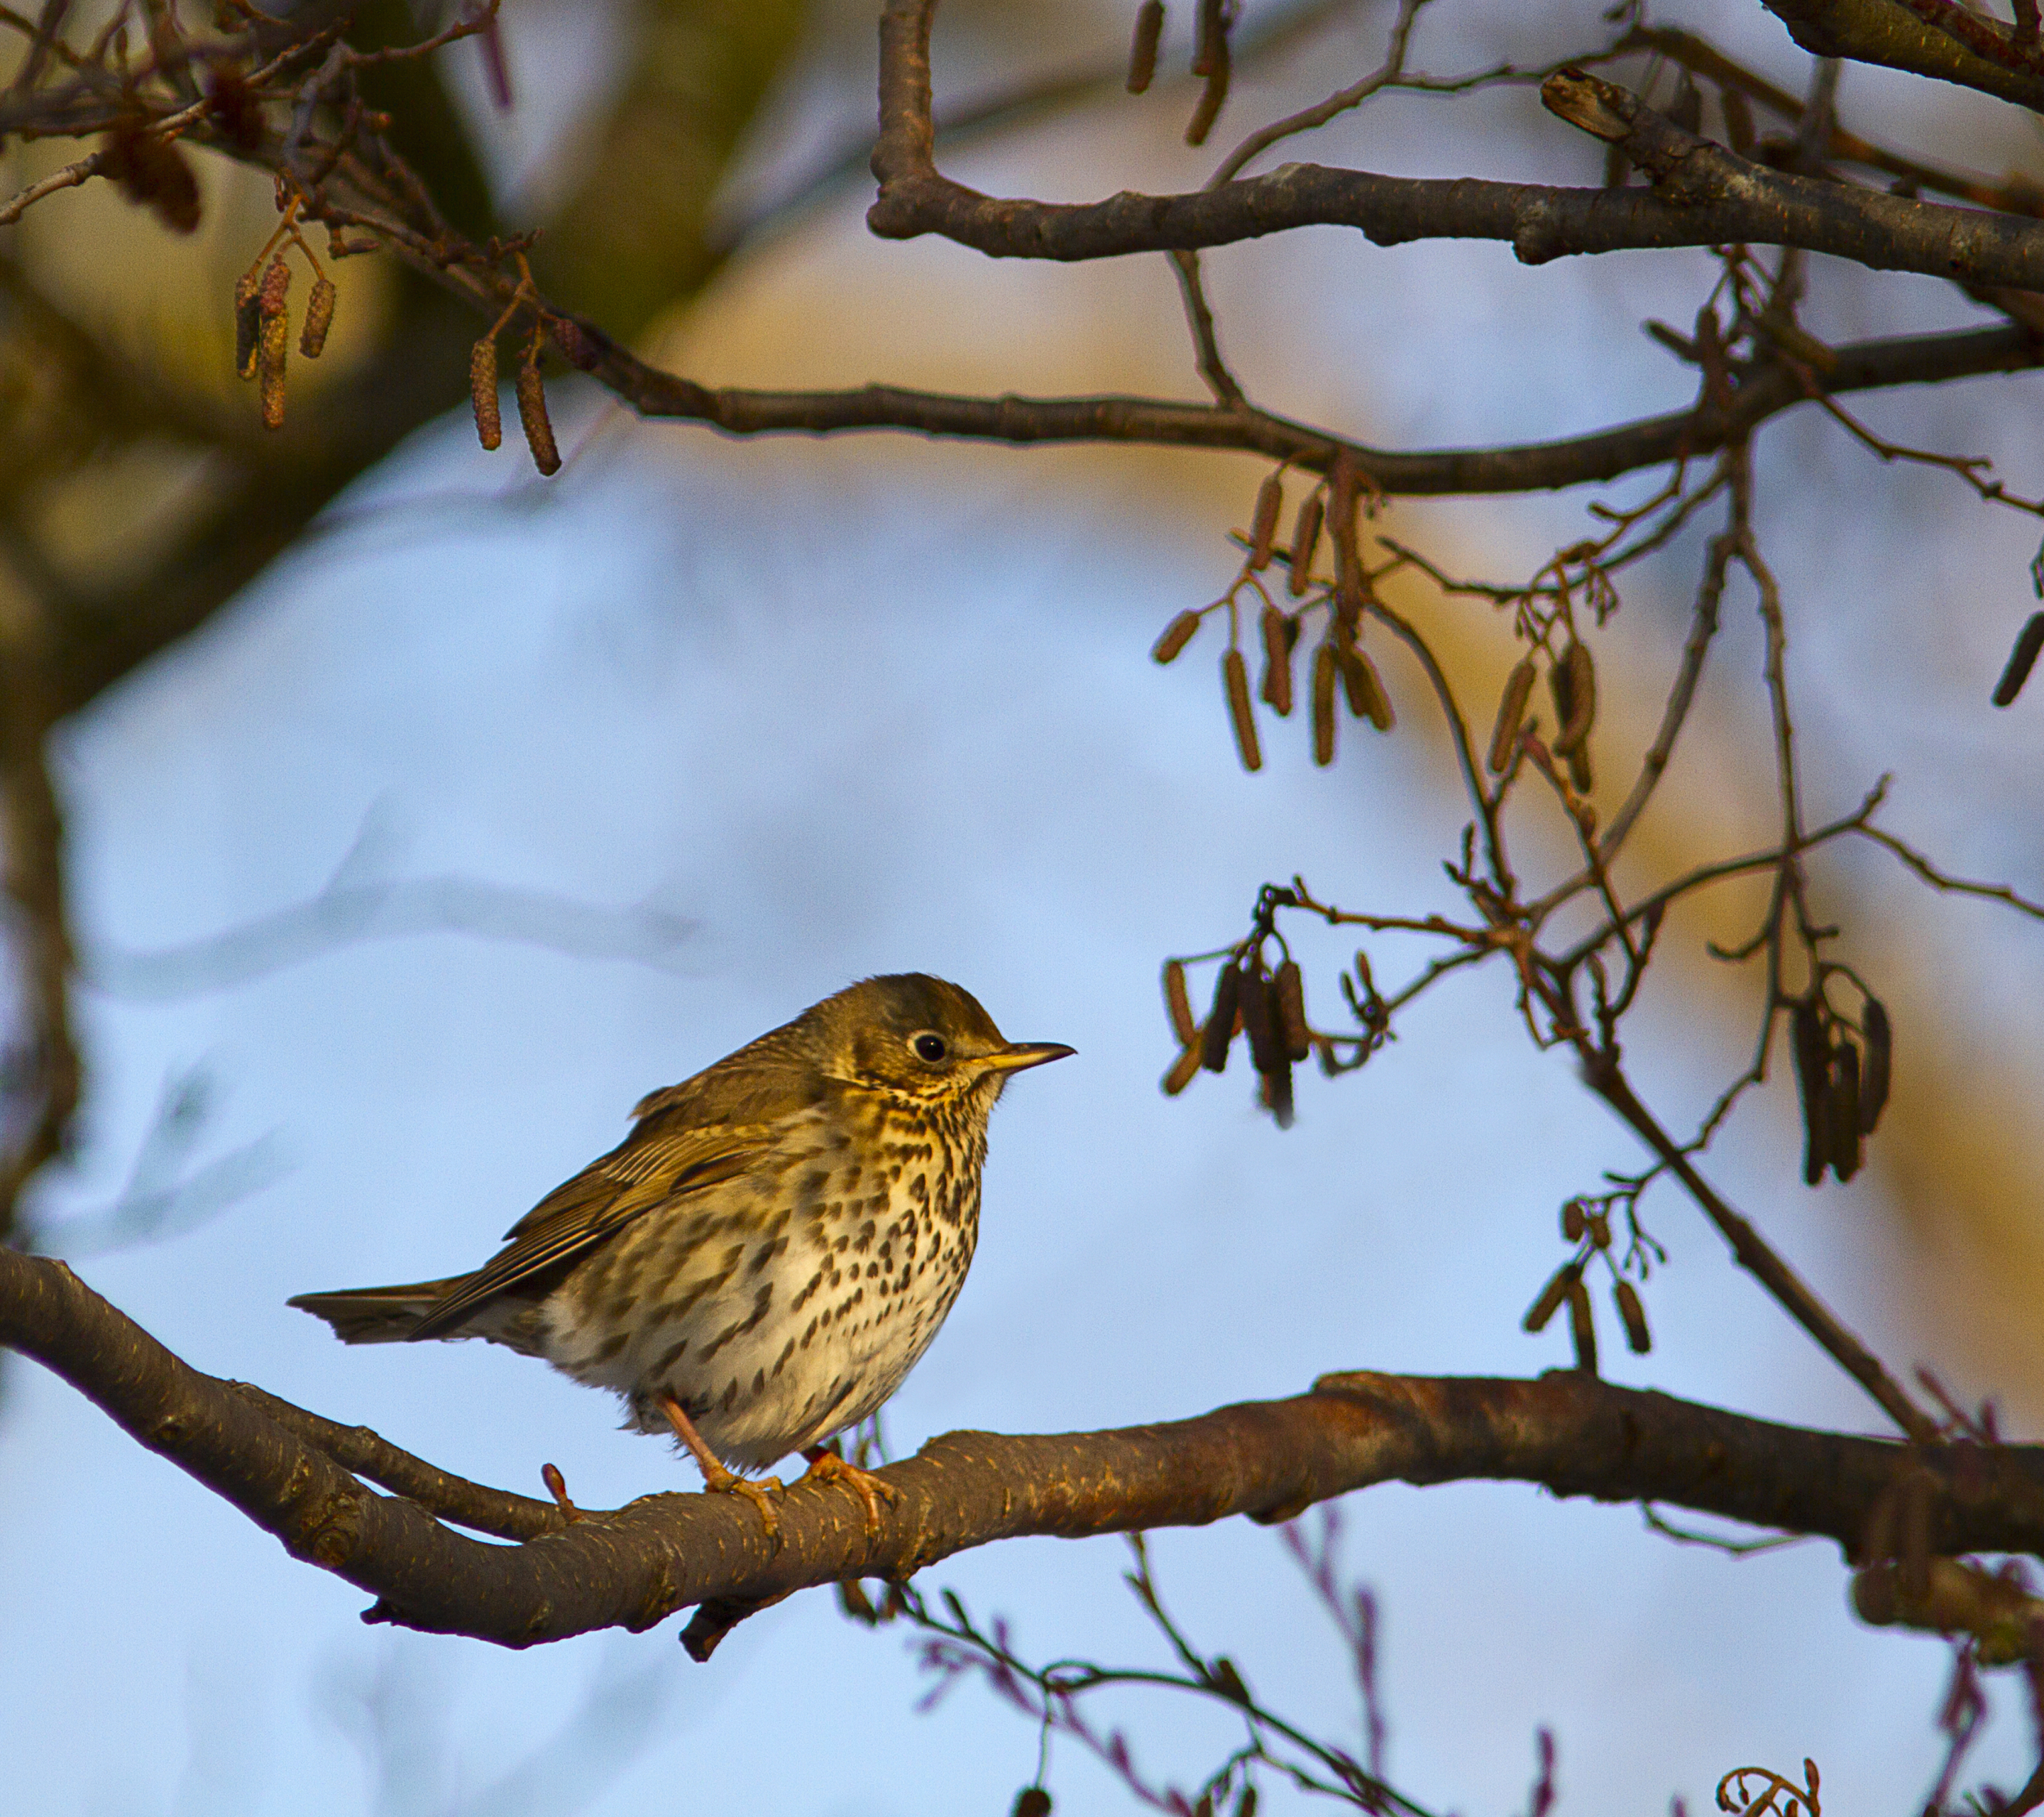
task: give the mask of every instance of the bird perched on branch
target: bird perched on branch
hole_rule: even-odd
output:
[[[508,1232],[506,1247],[474,1273],[413,1285],[300,1295],[288,1304],[325,1318],[348,1343],[479,1337],[544,1359],[575,1380],[619,1393],[632,1429],[674,1434],[696,1458],[709,1488],[747,1495],[774,1531],[778,1481],[736,1475],[800,1450],[813,1479],[843,1481],[861,1496],[871,1531],[886,1486],[827,1449],[827,1441],[879,1408],[925,1351],[955,1299],[975,1249],[988,1116],[1010,1074],[1071,1054],[1061,1044],[1009,1043],[970,993],[933,976],[911,974],[870,978],[835,994],[690,1079],[644,1098],[626,1140],[549,1194]]]

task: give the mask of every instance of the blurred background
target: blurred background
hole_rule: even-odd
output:
[[[1390,668],[1389,738],[1350,732],[1339,763],[1267,720],[1261,774],[1239,770],[1214,677],[1212,633],[1166,671],[1147,650],[1170,616],[1230,579],[1261,473],[1247,458],[1120,448],[986,449],[894,436],[747,442],[638,421],[590,390],[553,388],[565,467],[477,448],[463,397],[479,324],[381,259],[348,259],[334,338],[276,437],[231,376],[229,294],[275,217],[267,180],[198,158],[204,219],[189,240],[96,183],[40,205],[0,240],[0,505],[7,640],[61,639],[53,770],[81,981],[73,1000],[86,1072],[76,1152],[36,1181],[17,1238],[67,1259],[194,1366],[358,1422],[448,1468],[528,1493],[550,1460],[586,1507],[694,1485],[661,1446],[620,1433],[604,1398],[482,1345],[351,1351],[282,1302],[293,1293],[473,1266],[561,1178],[614,1142],[640,1094],[709,1062],[856,976],[928,969],[959,980],[1017,1038],[1070,1043],[1080,1057],[1019,1082],[995,1121],[978,1258],[936,1346],[887,1413],[897,1452],[966,1426],[1027,1432],[1112,1426],[1300,1389],[1353,1367],[1521,1375],[1570,1362],[1559,1323],[1538,1339],[1518,1318],[1562,1252],[1558,1206],[1640,1162],[1559,1056],[1541,1057],[1500,970],[1463,974],[1403,1019],[1361,1074],[1301,1080],[1298,1123],[1281,1133],[1252,1104],[1246,1066],[1168,1101],[1157,966],[1239,936],[1258,885],[1301,873],[1344,906],[1450,908],[1462,809],[1413,670]],[[363,1627],[364,1596],[291,1561],[50,1375],[10,1358],[0,1377],[0,1752],[17,1808],[86,1812],[604,1813],[733,1807],[833,1814],[1001,1811],[1037,1769],[1039,1738],[980,1686],[932,1708],[911,1636],[849,1623],[826,1594],[803,1596],[740,1627],[707,1667],[682,1655],[672,1624],[514,1654]],[[1163,259],[1001,265],[865,230],[874,18],[856,0],[505,0],[513,106],[493,106],[474,44],[458,46],[406,104],[440,133],[416,152],[458,220],[543,225],[543,285],[674,370],[706,384],[1201,394]],[[1935,1639],[1856,1627],[1820,1544],[1739,1559],[1651,1534],[1635,1510],[1558,1503],[1532,1489],[1380,1488],[1343,1505],[1347,1568],[1375,1588],[1393,1781],[1436,1810],[1523,1806],[1553,1731],[1564,1809],[1704,1807],[1728,1769],[1815,1757],[1835,1810],[1890,1807],[1930,1785],[1944,1750],[1934,1719],[1950,1665]],[[2044,1149],[2036,1141],[2044,929],[1977,901],[1941,898],[1881,854],[1838,851],[1814,866],[1820,915],[1898,1028],[1896,1094],[1865,1173],[1808,1192],[1782,1080],[1742,1104],[1707,1170],[1898,1369],[1930,1362],[1962,1398],[1993,1394],[2012,1435],[2044,1414]],[[1885,771],[1891,825],[1955,870],[2037,893],[2043,696],[1996,714],[1987,696],[2031,607],[2032,520],[1980,505],[1949,473],[1881,466],[1813,412],[1763,433],[1758,457],[1763,546],[1783,581],[1812,819],[1847,811]],[[1206,261],[1224,345],[1251,394],[1387,448],[1543,439],[1681,406],[1694,381],[1638,328],[1687,323],[1716,268],[1705,253],[1563,262],[1530,271],[1492,245],[1391,249],[1330,229],[1223,250]],[[961,179],[997,192],[1075,198],[1202,181],[1215,151],[1377,60],[1386,9],[1314,9],[1320,22],[1243,64],[1215,147],[1188,152],[1181,77],[1137,101],[1116,83],[1132,9],[1119,0],[952,0],[939,26],[937,91],[947,102],[1043,89],[942,152]],[[1669,1264],[1652,1281],[1643,1358],[1605,1335],[1607,1373],[1775,1419],[1880,1431],[1875,1412],[1730,1262],[1690,1207],[1658,1189],[1645,1204]],[[1355,1747],[1359,1712],[1337,1641],[1275,1536],[1245,1523],[1157,1536],[1166,1592],[1271,1705]],[[1773,814],[1750,593],[1734,589],[1697,720],[1628,861],[1643,885],[1766,842]],[[1389,96],[1286,156],[1427,175],[1599,181],[1591,144],[1523,88],[1465,100]],[[1158,1662],[1117,1543],[1030,1541],[969,1554],[927,1572],[1035,1657]],[[1750,930],[1750,895],[1670,916],[1631,1056],[1671,1127],[1688,1127],[1744,1062],[1757,980],[1702,955]],[[1599,642],[1606,774],[1648,737],[1687,624],[1708,520],[1623,582],[1625,606]],[[2044,176],[2034,121],[1981,98],[1858,67],[1845,74],[1843,121],[1985,173]],[[1586,532],[1583,496],[1394,505],[1381,525],[1455,572],[1519,580]],[[1854,407],[1885,434],[1992,457],[2013,488],[2044,490],[2038,378],[1996,378]],[[1540,63],[1610,29],[1593,6],[1442,1],[1415,40],[1432,72]],[[1955,290],[1819,263],[1805,321],[1831,341],[1992,320]],[[1195,1783],[1233,1744],[1229,1728],[1170,1696],[1107,1704],[1147,1777]],[[1402,595],[1484,714],[1516,651],[1486,605]],[[1758,6],[1673,6],[1658,12],[1801,92],[1808,61]],[[2013,1788],[2034,1759],[2013,1684],[1996,1687],[1996,1721],[1970,1776]],[[1075,1746],[1054,1743],[1048,1781],[1063,1810],[1115,1809],[1126,1792]],[[1301,932],[1322,1008],[1356,943]],[[61,162],[62,148],[8,152],[10,191]],[[1372,943],[1387,985],[1420,957]]]

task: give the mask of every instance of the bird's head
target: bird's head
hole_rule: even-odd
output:
[[[974,997],[955,984],[926,974],[910,974],[874,977],[854,985],[816,1006],[828,1073],[851,1085],[929,1104],[977,1097],[989,1108],[1012,1074],[1069,1055],[1074,1050],[1058,1043],[1009,1043]]]

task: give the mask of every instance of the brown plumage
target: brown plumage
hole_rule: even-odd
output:
[[[961,1286],[975,1242],[987,1118],[1008,1075],[1071,1052],[1060,1045],[1009,1043],[970,993],[939,978],[914,974],[869,979],[839,993],[691,1078],[643,1099],[626,1140],[549,1194],[509,1231],[505,1247],[474,1273],[406,1285],[303,1295],[289,1303],[325,1319],[348,1343],[480,1337],[545,1359],[575,1379],[619,1393],[637,1430],[677,1432],[696,1454],[713,1487],[738,1486],[723,1466],[760,1467],[797,1450],[816,1462],[825,1440],[869,1416],[893,1393],[932,1339]]]

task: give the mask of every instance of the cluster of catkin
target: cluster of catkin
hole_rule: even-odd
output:
[[[559,470],[561,462],[548,413],[539,363],[544,328],[536,321],[514,380],[514,391],[524,438],[538,471],[549,476]],[[470,371],[471,401],[480,443],[484,450],[494,451],[501,445],[497,337],[519,302],[515,298],[513,305],[472,348]]]
[[[1243,570],[1226,596],[1207,607],[1181,611],[1167,625],[1151,651],[1155,661],[1168,665],[1183,651],[1210,612],[1226,610],[1231,634],[1221,663],[1224,694],[1241,762],[1252,773],[1262,767],[1262,758],[1251,693],[1247,666],[1239,643],[1239,600],[1246,589],[1263,601],[1258,622],[1264,669],[1258,697],[1278,717],[1289,716],[1294,704],[1293,658],[1306,613],[1324,609],[1326,625],[1312,659],[1310,685],[1315,763],[1329,766],[1336,751],[1339,700],[1352,716],[1387,733],[1396,724],[1396,713],[1375,666],[1359,644],[1370,585],[1360,558],[1355,530],[1360,481],[1346,456],[1336,457],[1326,479],[1312,487],[1297,512],[1289,548],[1276,541],[1284,506],[1282,470],[1266,478],[1257,495]],[[1287,594],[1301,603],[1287,609],[1271,596],[1262,578],[1277,560],[1288,568]],[[1335,574],[1331,582],[1316,580],[1312,572],[1324,538],[1333,547]]]
[[[1547,680],[1558,730],[1547,751],[1567,764],[1571,786],[1578,796],[1588,796],[1594,782],[1588,743],[1597,709],[1595,663],[1586,645],[1572,636],[1559,655],[1550,659]],[[1487,766],[1493,774],[1504,774],[1538,728],[1527,713],[1537,674],[1537,660],[1530,654],[1513,667],[1503,690],[1487,753]]]
[[[237,282],[234,290],[236,371],[241,378],[258,380],[262,420],[267,428],[279,429],[283,424],[289,332],[287,305],[292,273],[281,245],[264,260],[261,256]],[[284,229],[314,267],[315,279],[305,308],[299,340],[299,351],[307,359],[318,358],[325,347],[334,317],[338,292],[309,250],[287,222]]]
[[[1167,1012],[1181,1051],[1162,1081],[1166,1094],[1181,1092],[1200,1070],[1223,1073],[1235,1038],[1244,1035],[1260,1081],[1260,1100],[1281,1127],[1289,1127],[1294,1115],[1292,1068],[1313,1053],[1314,1039],[1306,1013],[1301,968],[1287,956],[1272,970],[1266,970],[1260,939],[1228,958],[1219,974],[1209,1012],[1203,1024],[1194,1020],[1182,962],[1173,959],[1165,966],[1163,978]]]
[[[1231,55],[1228,35],[1239,14],[1238,0],[1198,0],[1191,75],[1203,80],[1204,86],[1185,134],[1186,144],[1197,148],[1206,140],[1227,99],[1231,76]],[[1146,93],[1154,79],[1166,17],[1165,0],[1144,0],[1135,18],[1126,86],[1132,95]]]
[[[1841,1182],[1850,1180],[1861,1165],[1865,1138],[1873,1131],[1888,1097],[1892,1058],[1892,1032],[1888,1015],[1880,1002],[1869,996],[1863,1003],[1856,1043],[1852,1029],[1831,1008],[1819,985],[1794,1005],[1791,1014],[1792,1051],[1805,1131],[1804,1181],[1814,1188],[1828,1170]]]
[[[1585,1273],[1600,1255],[1612,1270],[1613,1302],[1632,1351],[1643,1354],[1651,1349],[1651,1338],[1642,1300],[1634,1284],[1620,1273],[1612,1258],[1610,1203],[1577,1198],[1565,1204],[1560,1217],[1564,1239],[1577,1246],[1577,1253],[1549,1279],[1524,1316],[1522,1327],[1530,1334],[1541,1331],[1564,1304],[1569,1308],[1572,1340],[1579,1369],[1594,1374],[1597,1362],[1595,1317]]]

